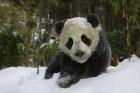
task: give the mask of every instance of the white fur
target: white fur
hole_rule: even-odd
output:
[[[87,22],[87,19],[86,18],[76,17],[75,18],[69,19],[65,22],[64,27],[62,30],[62,32],[60,38],[60,48],[68,55],[74,60],[80,63],[84,63],[91,55],[93,51],[95,51],[98,44],[99,38],[99,34],[101,29],[102,29],[100,25],[99,25],[95,28],[93,28],[91,24]],[[81,35],[84,34],[91,40],[91,44],[92,45],[88,46],[84,43],[81,40]],[[71,37],[73,40],[73,45],[71,49],[70,50],[66,47],[66,43],[69,41],[67,40]],[[75,54],[77,50],[81,50],[84,51],[84,55],[81,57],[77,57],[73,54]]]

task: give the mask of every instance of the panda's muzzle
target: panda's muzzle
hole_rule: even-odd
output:
[[[75,54],[75,56],[80,57],[81,57],[85,54],[84,53],[83,51],[77,51]]]

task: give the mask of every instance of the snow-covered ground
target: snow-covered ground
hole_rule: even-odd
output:
[[[65,88],[60,88],[56,85],[56,81],[58,77],[58,74],[55,74],[52,79],[46,80],[43,79],[45,70],[44,66],[40,68],[40,73],[38,76],[36,73],[36,68],[18,67],[17,68],[13,67],[8,68],[1,70],[0,71],[0,93],[140,93],[140,59],[139,59],[135,56],[133,56],[130,61],[127,59],[120,63],[118,67],[109,67],[107,73],[102,74],[96,77],[89,78],[80,80],[77,84],[73,85],[69,88],[63,89]]]

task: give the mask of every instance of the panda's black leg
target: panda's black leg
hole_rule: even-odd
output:
[[[46,68],[45,77],[43,78],[48,79],[50,79],[53,75],[55,73],[59,72],[59,65],[55,63],[57,62],[54,61],[50,64],[49,65],[47,69]]]
[[[53,75],[53,73],[51,72],[49,72],[46,70],[44,79],[50,79]]]
[[[48,66],[47,70],[46,68],[45,77],[43,78],[48,79],[49,79],[54,75],[52,74],[56,73],[60,71],[60,69],[59,63],[61,63],[61,58],[60,60],[61,56],[60,58],[61,54],[59,53],[52,61]]]

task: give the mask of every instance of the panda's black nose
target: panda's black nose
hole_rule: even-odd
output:
[[[83,51],[77,51],[75,54],[75,56],[82,57],[84,53]]]

